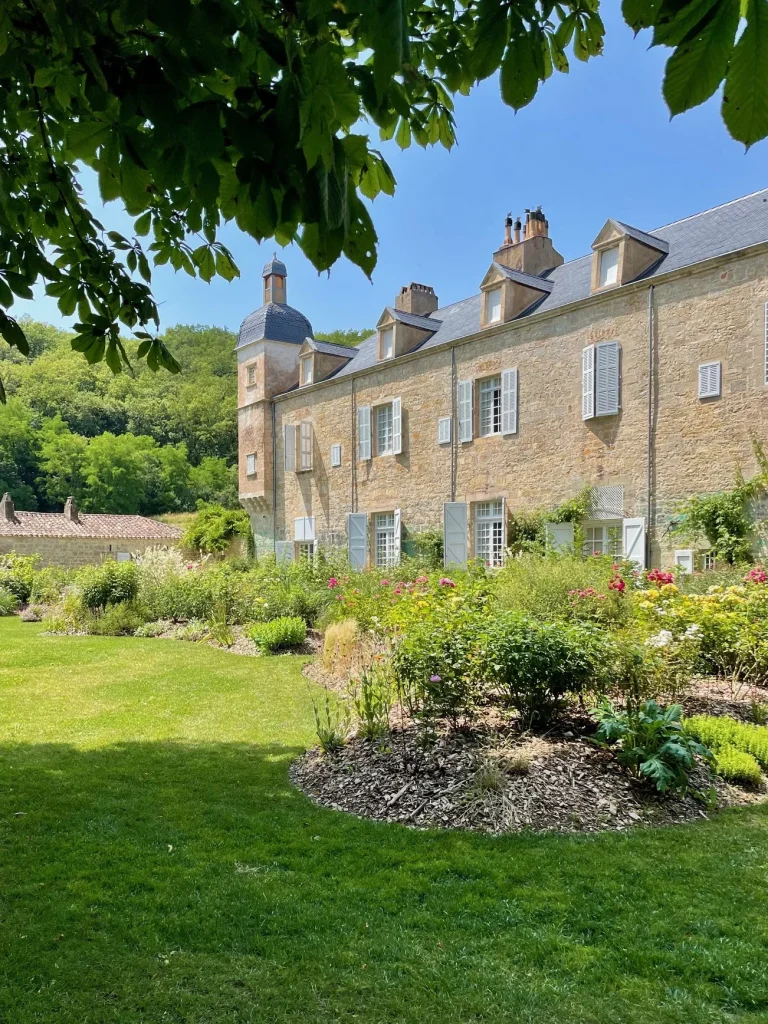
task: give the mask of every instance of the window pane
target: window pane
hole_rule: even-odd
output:
[[[394,563],[395,548],[394,521],[394,512],[375,514],[375,562],[377,566],[388,566]]]
[[[494,377],[480,382],[479,387],[479,430],[481,437],[501,432],[501,377]]]
[[[381,358],[386,359],[391,358],[393,354],[393,327],[389,327],[381,331]]]
[[[487,502],[477,503],[475,507],[475,557],[481,560],[488,566],[499,566],[503,564],[504,541],[504,532],[502,516],[502,501],[496,500]]]
[[[307,356],[302,358],[302,371],[301,376],[303,384],[307,384],[312,382],[312,356]]]
[[[489,290],[486,294],[486,302],[487,322],[491,323],[501,321],[501,307],[502,291],[500,287]]]
[[[377,433],[377,452],[379,455],[392,453],[393,449],[393,424],[392,407],[390,404],[377,407],[376,413]]]
[[[600,255],[599,282],[600,287],[616,283],[617,279],[619,248],[618,246],[604,251]]]
[[[256,454],[247,454],[247,474],[252,475],[256,473]]]

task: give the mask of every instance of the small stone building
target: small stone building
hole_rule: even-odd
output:
[[[585,550],[626,556],[641,566],[677,562],[691,568],[711,564],[707,554],[683,545],[672,530],[680,502],[693,494],[719,491],[757,470],[753,441],[768,442],[768,189],[648,232],[611,217],[597,230],[589,254],[566,263],[556,250],[542,209],[527,211],[525,224],[507,217],[503,242],[485,267],[465,268],[476,293],[442,307],[432,287],[411,282],[384,308],[373,336],[351,349],[315,340],[307,317],[287,304],[286,266],[276,259],[264,267],[264,305],[244,320],[237,342],[240,500],[250,515],[257,548],[289,559],[323,544],[347,548],[352,566],[396,563],[404,537],[427,529],[443,531],[447,565],[478,557],[493,565],[503,560],[510,517],[516,512],[553,508],[590,486],[594,505],[580,528]],[[573,525],[561,524],[550,532],[554,548],[574,542]]]
[[[178,545],[183,534],[178,528],[138,515],[86,514],[78,512],[74,499],[68,498],[62,513],[49,513],[17,511],[10,496],[7,492],[0,501],[0,554],[39,555],[42,565],[72,568],[101,562],[107,559],[130,560],[132,556],[153,547]]]

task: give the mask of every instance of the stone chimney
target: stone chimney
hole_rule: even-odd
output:
[[[564,263],[564,258],[555,250],[549,235],[549,226],[547,220],[540,206],[533,210],[526,210],[525,224],[518,218],[512,223],[510,215],[505,220],[505,229],[504,244],[493,255],[494,262],[536,277]],[[510,226],[515,232],[510,240]]]
[[[74,523],[79,523],[79,516],[77,506],[75,500],[72,496],[69,496],[66,501],[63,512],[65,518]]]
[[[430,314],[438,309],[438,298],[431,286],[412,282],[407,286],[403,286],[395,299],[395,308],[402,311],[425,316]]]
[[[15,511],[14,504],[9,492],[5,492],[0,502],[0,521],[12,522],[16,522]]]

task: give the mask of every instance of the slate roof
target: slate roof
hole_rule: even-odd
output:
[[[529,274],[513,269],[507,267],[501,264],[494,262],[493,266],[501,272],[506,277],[525,286],[549,293],[553,290],[554,285],[552,281],[545,278]]]
[[[252,342],[265,339],[300,344],[308,337],[313,338],[312,324],[301,312],[284,303],[268,303],[259,308],[244,319],[239,330],[236,350]]]
[[[79,522],[73,522],[61,513],[43,513],[16,510],[13,523],[0,518],[0,536],[7,537],[93,538],[139,540],[178,541],[182,535],[182,531],[176,527],[138,515],[91,514],[78,513]]]
[[[434,332],[439,328],[441,321],[434,317],[414,314],[391,307],[386,307],[386,311],[396,320],[410,326],[423,330]]]
[[[651,282],[655,277],[764,242],[768,242],[768,188],[750,195],[655,229],[648,234],[668,244],[669,250],[643,277]],[[552,283],[551,292],[536,306],[522,314],[521,318],[549,311],[590,297],[592,252],[551,270],[542,280]],[[429,320],[435,323],[440,320],[439,328],[418,347],[420,352],[479,333],[481,312],[481,296],[477,294],[437,310]],[[341,367],[332,377],[338,378],[375,366],[377,362],[377,337],[375,333],[358,346],[354,358]],[[631,230],[642,235],[636,228]]]
[[[339,356],[351,360],[357,351],[357,348],[353,346],[347,346],[309,338],[315,351],[324,354],[335,356]]]
[[[263,267],[262,277],[266,277],[272,274],[279,275],[285,277],[287,276],[287,269],[284,263],[275,256]]]
[[[620,221],[613,222],[624,232],[630,237],[635,239],[645,245],[665,253],[669,253],[669,243],[655,235],[644,232]]]

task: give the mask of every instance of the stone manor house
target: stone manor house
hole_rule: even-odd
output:
[[[504,556],[511,512],[554,507],[591,486],[593,508],[580,530],[585,550],[622,554],[642,565],[680,563],[691,569],[708,565],[707,553],[685,548],[671,529],[678,503],[690,495],[730,487],[738,470],[754,472],[753,438],[768,441],[768,189],[649,232],[609,218],[597,233],[588,255],[566,263],[554,247],[542,209],[526,212],[525,223],[506,219],[504,242],[477,273],[478,292],[442,308],[431,286],[411,282],[382,311],[375,333],[355,349],[317,341],[308,318],[287,303],[286,266],[275,258],[264,267],[264,304],[244,320],[238,335],[239,499],[250,514],[257,548],[291,559],[323,545],[347,548],[352,566],[395,564],[405,537],[427,529],[443,531],[447,566],[475,558],[498,565]],[[550,542],[558,548],[574,542],[572,524],[551,527]]]

